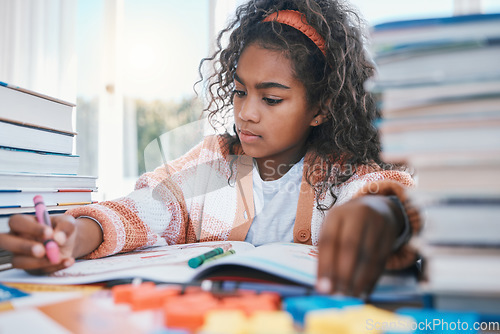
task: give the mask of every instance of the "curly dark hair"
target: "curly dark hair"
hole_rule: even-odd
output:
[[[321,111],[327,115],[327,121],[313,128],[307,141],[307,150],[313,153],[315,157],[326,163],[325,181],[315,188],[318,193],[330,190],[335,202],[336,198],[332,191],[333,186],[343,183],[356,171],[352,168],[338,168],[339,161],[344,166],[354,166],[372,164],[381,165],[379,136],[374,121],[379,117],[374,98],[364,89],[364,82],[374,74],[374,67],[364,49],[363,20],[348,5],[337,0],[252,0],[237,8],[235,17],[223,31],[218,35],[216,51],[212,56],[201,61],[199,71],[203,81],[202,67],[207,60],[212,63],[213,74],[206,78],[209,101],[205,110],[213,127],[223,125],[227,129],[232,113],[233,82],[239,58],[246,46],[256,42],[261,47],[282,52],[292,62],[294,75],[305,85],[307,103],[318,105]],[[261,22],[264,18],[279,10],[295,10],[305,15],[306,20],[325,40],[326,55],[304,34],[292,27],[276,22]],[[226,133],[230,154],[234,154],[235,148],[241,146],[237,134]],[[222,44],[228,34],[226,46]]]

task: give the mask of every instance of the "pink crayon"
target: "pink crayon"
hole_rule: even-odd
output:
[[[35,212],[38,222],[41,224],[51,227],[50,218],[45,206],[42,195],[38,195],[33,198],[35,208]],[[48,239],[44,241],[47,257],[52,264],[56,264],[60,262],[59,252],[59,248],[56,242],[52,239]]]

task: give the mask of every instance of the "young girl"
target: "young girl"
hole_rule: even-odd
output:
[[[182,157],[141,176],[134,192],[123,198],[70,210],[66,215],[52,216],[53,229],[41,227],[32,216],[18,215],[10,218],[11,233],[0,235],[0,247],[14,252],[13,266],[33,272],[50,272],[72,265],[75,258],[96,258],[148,246],[220,240],[246,240],[257,245],[269,242],[288,241],[319,245],[319,259],[317,288],[319,292],[361,295],[369,293],[384,269],[403,269],[415,262],[415,253],[406,243],[412,233],[419,230],[418,212],[410,207],[404,189],[413,185],[412,176],[402,171],[383,169],[377,132],[373,124],[377,116],[374,102],[362,85],[375,72],[363,48],[359,19],[352,11],[336,0],[252,0],[237,9],[235,19],[218,36],[218,49],[214,56],[201,62],[212,62],[215,73],[207,78],[209,119],[212,123],[221,122],[235,132],[209,137]],[[58,263],[49,263],[41,240],[52,237],[60,246],[61,258]],[[221,46],[229,33],[227,46]]]

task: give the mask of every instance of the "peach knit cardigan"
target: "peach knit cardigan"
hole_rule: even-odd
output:
[[[182,157],[159,167],[154,171],[143,174],[138,180],[134,191],[127,196],[114,200],[76,208],[66,212],[74,217],[89,216],[99,221],[103,228],[104,242],[86,258],[96,258],[149,246],[221,240],[244,240],[254,216],[254,210],[252,182],[252,158],[239,154],[236,159],[229,156],[225,140],[222,136],[209,136]],[[356,197],[368,194],[397,195],[403,204],[409,217],[413,233],[420,229],[420,221],[417,210],[410,206],[404,188],[413,186],[413,180],[409,174],[399,171],[387,171],[371,166],[358,166],[356,173],[348,180],[332,189],[337,198],[336,206]],[[301,184],[294,231],[294,241],[317,245],[324,213],[317,208],[315,192],[304,177],[312,164],[311,154],[306,154],[304,161],[304,174]],[[415,259],[416,253],[409,245],[405,245],[392,255],[386,265],[387,269],[398,269],[410,265]],[[320,203],[329,204],[334,199],[327,191],[319,197]],[[321,171],[312,177],[313,184],[321,179]]]

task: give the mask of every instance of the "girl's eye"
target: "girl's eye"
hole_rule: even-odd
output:
[[[277,99],[267,98],[263,98],[263,99],[268,105],[273,106],[278,104],[282,102],[284,100],[282,99]]]
[[[233,95],[236,95],[238,97],[244,97],[246,94],[246,92],[241,90],[235,90],[237,89],[233,90]]]

